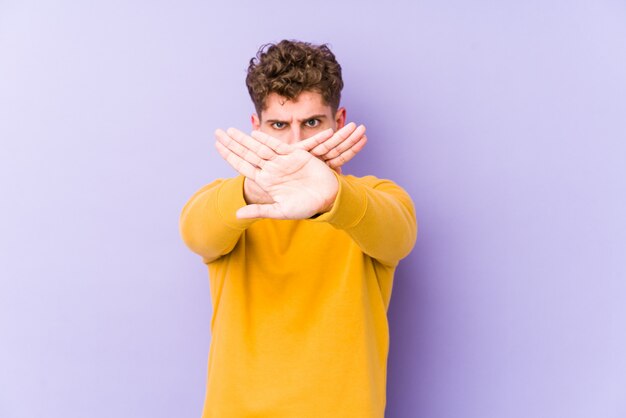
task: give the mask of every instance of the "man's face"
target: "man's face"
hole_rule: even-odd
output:
[[[330,105],[325,104],[320,93],[308,91],[304,91],[293,100],[287,99],[275,93],[271,93],[266,99],[265,108],[260,115],[252,114],[252,129],[262,131],[288,144],[292,144],[312,136],[329,128],[336,130],[344,127],[346,114],[345,108],[340,108],[333,114]]]

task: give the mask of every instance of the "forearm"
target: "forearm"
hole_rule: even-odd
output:
[[[371,176],[361,178],[338,176],[340,187],[334,206],[331,211],[316,218],[316,222],[325,221],[340,229],[344,230],[349,234],[365,253],[386,265],[396,265],[399,260],[408,255],[414,245],[417,233],[417,226],[414,207],[410,197],[403,189],[391,181],[378,179]]]
[[[188,201],[182,211],[180,218],[180,232],[184,242],[192,251],[202,256],[205,262],[210,262],[231,251],[234,247],[245,229],[254,221],[236,219],[235,211],[246,204],[243,197],[243,176],[234,178],[218,180],[198,190]]]

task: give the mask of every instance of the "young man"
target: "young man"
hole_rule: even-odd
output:
[[[203,417],[300,417],[384,417],[386,398],[386,371],[389,339],[387,314],[396,264],[413,248],[417,230],[413,204],[407,193],[393,182],[370,176],[360,178],[341,174],[341,165],[354,156],[365,143],[364,127],[345,123],[346,111],[338,106],[343,85],[340,67],[330,49],[293,40],[263,47],[250,62],[246,82],[257,113],[252,116],[252,135],[233,129],[216,131],[216,147],[223,158],[241,175],[216,181],[197,191],[183,209],[180,222],[183,241],[208,264],[213,309],[207,387]]]

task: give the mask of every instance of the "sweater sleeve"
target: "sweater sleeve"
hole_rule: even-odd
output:
[[[314,222],[327,222],[335,227],[346,231],[366,254],[386,265],[394,266],[412,250],[417,236],[417,224],[414,206],[410,196],[399,186],[389,180],[385,180],[370,176],[359,178],[352,176],[337,175],[339,183],[339,190],[335,201],[331,210],[313,219]]]
[[[185,205],[181,213],[179,225],[182,238],[186,245],[194,252],[202,256],[206,264],[230,252],[235,246],[244,230],[255,221],[237,219],[235,214],[238,209],[246,205],[243,195],[243,175],[229,179],[219,179],[203,187],[194,194]]]

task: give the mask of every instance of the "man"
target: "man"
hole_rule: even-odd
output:
[[[246,82],[257,112],[252,117],[253,132],[249,135],[235,129],[216,130],[216,147],[223,158],[241,175],[216,181],[195,192],[181,214],[181,235],[190,249],[202,256],[209,269],[213,310],[206,396],[203,417],[234,417],[383,417],[386,400],[386,371],[389,335],[386,314],[390,298],[395,267],[413,248],[417,230],[413,204],[407,193],[393,182],[369,176],[360,178],[340,174],[342,164],[353,157],[365,143],[364,127],[345,123],[346,110],[338,106],[343,85],[340,67],[329,48],[294,41],[285,41],[264,47],[250,62]]]

